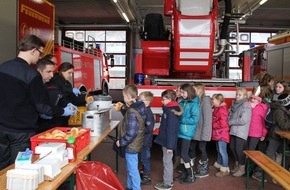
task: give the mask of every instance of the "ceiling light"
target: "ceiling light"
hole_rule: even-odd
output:
[[[35,3],[41,4],[44,3],[43,0],[31,0]]]
[[[116,0],[110,0],[114,2],[116,4],[114,4],[117,9],[117,10],[119,13],[121,17],[123,17],[124,20],[129,23],[130,21],[127,15],[125,10],[122,5],[120,1]]]
[[[127,22],[129,22],[129,20],[126,14],[127,13],[122,12],[122,14],[124,18],[126,21]]]
[[[266,2],[268,1],[266,0],[261,0],[259,4],[261,5],[265,3]]]

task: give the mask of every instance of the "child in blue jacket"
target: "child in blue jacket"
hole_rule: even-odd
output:
[[[195,89],[189,84],[182,84],[180,90],[181,88],[181,95],[183,99],[179,104],[183,109],[183,113],[181,117],[181,121],[179,126],[178,143],[178,147],[180,151],[181,157],[181,162],[184,166],[182,169],[182,174],[177,178],[179,179],[181,183],[191,183],[195,182],[195,176],[193,167],[194,165],[189,155],[189,150],[191,141],[194,137],[199,120],[200,114],[200,99],[196,94]]]
[[[173,160],[172,162],[173,154],[173,150],[176,150],[178,137],[179,116],[174,113],[175,111],[180,112],[180,108],[178,104],[175,100],[176,100],[176,95],[175,91],[171,90],[164,90],[161,95],[162,96],[163,112],[160,125],[159,132],[155,140],[157,144],[161,145],[163,154],[163,163],[164,167],[163,176],[163,182],[160,182],[155,185],[155,188],[159,190],[165,189],[169,190],[172,188],[173,178]]]
[[[146,117],[145,124],[145,132],[142,149],[141,154],[141,163],[142,167],[141,176],[141,185],[149,185],[151,184],[150,173],[150,164],[151,150],[153,138],[153,131],[155,123],[155,121],[153,113],[151,109],[150,105],[154,97],[153,93],[149,91],[145,91],[141,93],[140,92],[139,99],[144,103],[146,107],[145,112]]]

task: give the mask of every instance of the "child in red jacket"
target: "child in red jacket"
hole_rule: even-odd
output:
[[[229,130],[228,119],[228,111],[226,103],[224,102],[224,98],[222,94],[214,94],[212,98],[212,102],[214,110],[213,112],[212,125],[212,140],[216,141],[216,147],[218,154],[217,160],[214,164],[214,167],[220,170],[216,175],[218,177],[222,177],[227,176],[231,173],[230,172],[228,165],[228,161],[227,144],[230,140]]]

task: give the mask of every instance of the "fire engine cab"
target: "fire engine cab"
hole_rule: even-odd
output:
[[[74,75],[72,83],[75,87],[79,88],[82,93],[88,90],[95,94],[99,94],[108,95],[109,90],[108,85],[109,79],[108,64],[108,60],[111,59],[111,68],[113,65],[113,58],[109,57],[100,50],[96,43],[87,45],[90,48],[85,48],[85,44],[74,40],[67,37],[63,37],[61,41],[54,46],[54,53],[59,63],[68,62],[74,64]]]
[[[290,52],[290,31],[286,31],[286,32],[281,33],[274,36],[268,39],[268,43],[263,45],[258,46],[250,49],[244,52],[244,53],[248,52],[249,57],[250,56],[249,60],[251,60],[253,67],[253,72],[255,76],[261,72],[271,71],[270,73],[274,76],[276,80],[284,80],[288,82],[290,81],[290,76],[289,71],[290,67],[289,62],[289,58],[288,56]]]

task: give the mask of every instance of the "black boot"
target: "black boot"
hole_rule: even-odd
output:
[[[208,167],[208,159],[205,161],[203,161],[199,160],[199,163],[196,175],[194,175],[198,178],[201,178],[209,176]]]
[[[186,167],[187,174],[186,178],[181,181],[181,183],[194,183],[196,179],[195,176],[193,166],[189,163],[185,163],[185,167]]]
[[[149,175],[147,174],[143,174],[141,178],[141,185],[151,185],[151,179]]]
[[[193,168],[194,174],[196,173],[196,170],[194,166],[195,166],[195,163],[196,157],[192,158],[191,159],[190,164],[191,164]]]
[[[181,174],[176,177],[174,177],[174,180],[178,180],[181,181],[187,177],[187,172],[184,166],[184,164],[181,164]]]
[[[180,156],[174,156],[174,161],[173,168],[174,170],[178,168],[180,165],[181,164],[180,159],[181,159]]]

